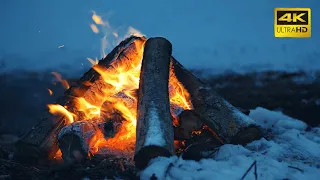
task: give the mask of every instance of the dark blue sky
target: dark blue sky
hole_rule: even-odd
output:
[[[110,25],[119,32],[120,36],[125,34],[129,26],[136,28],[149,37],[154,36],[164,36],[172,42],[174,49],[174,56],[189,68],[211,68],[218,72],[228,69],[236,70],[269,68],[286,69],[298,68],[311,69],[320,69],[320,43],[319,39],[320,25],[320,3],[316,0],[241,0],[203,0],[199,1],[191,0],[164,0],[160,1],[142,0],[51,0],[1,0],[0,5],[0,58],[5,59],[8,70],[12,68],[38,68],[57,67],[67,64],[75,64],[74,69],[81,68],[82,64],[89,65],[86,58],[100,57],[100,40],[102,35],[94,34],[90,29],[92,10],[94,10],[105,19],[109,21]],[[273,33],[273,12],[275,7],[312,7],[312,39],[275,39]],[[56,48],[62,44],[66,45],[64,49]]]

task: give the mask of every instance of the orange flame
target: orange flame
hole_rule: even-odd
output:
[[[171,90],[169,87],[170,98],[170,102],[174,104],[178,105],[183,108],[183,109],[188,110],[192,109],[192,105],[190,100],[190,96],[189,94],[182,84],[177,78],[174,72],[174,70],[171,62],[170,65],[170,71],[169,86],[173,87],[172,88]]]
[[[58,81],[62,83],[62,84],[65,89],[69,89],[70,87],[69,83],[65,80],[61,78],[63,77],[58,73],[56,72],[52,72],[52,74],[56,77]]]
[[[104,137],[100,132],[90,141],[90,153],[94,154],[104,148],[129,152],[133,152],[135,147],[136,130],[137,118],[136,120],[137,102],[137,93],[135,93],[139,87],[140,71],[144,48],[145,38],[142,40],[133,41],[135,50],[128,51],[125,58],[112,62],[110,68],[101,67],[98,62],[89,58],[88,59],[92,64],[94,70],[100,74],[105,84],[106,85],[99,88],[99,92],[94,92],[94,97],[86,98],[86,93],[80,98],[75,98],[74,101],[76,111],[82,112],[85,116],[78,117],[68,111],[65,107],[58,105],[48,105],[50,112],[54,114],[59,113],[65,115],[69,123],[80,120],[83,121],[94,121],[100,118],[105,121],[106,117],[111,117],[112,111],[120,112],[123,120],[120,128],[114,137],[106,139]],[[169,87],[170,91],[169,96],[171,104],[185,109],[192,109],[192,105],[190,99],[189,94],[174,74],[172,67],[170,68]],[[99,25],[105,25],[109,26],[108,23],[104,22],[100,16],[93,12],[92,18],[95,23]],[[137,36],[142,37],[142,33],[135,29],[130,27],[127,34],[133,34]],[[104,38],[102,49],[103,53],[107,43],[106,38]],[[107,110],[101,107],[108,101],[108,105]],[[112,32],[113,36],[117,38],[119,33]],[[173,115],[176,122],[177,120],[177,116]]]
[[[113,138],[105,139],[101,136],[97,136],[96,140],[91,144],[97,149],[105,147],[111,149],[125,151],[133,151],[134,149],[136,133],[136,126],[137,122],[136,118],[137,98],[137,94],[133,93],[138,89],[139,85],[140,71],[145,41],[137,41],[134,42],[138,52],[134,58],[130,58],[131,61],[125,58],[113,63],[111,68],[106,69],[98,65],[94,65],[93,69],[100,74],[105,83],[109,85],[99,91],[103,93],[95,93],[95,100],[91,104],[83,97],[75,99],[75,104],[77,111],[83,112],[85,116],[81,120],[86,120],[91,121],[100,117],[103,103],[108,101],[111,107],[120,112],[125,121],[122,121],[122,125],[119,131]],[[171,103],[184,109],[191,109],[192,107],[188,93],[173,73],[173,69],[171,68],[169,80],[170,91],[169,94]],[[59,109],[62,112],[70,119],[74,116],[67,110],[63,111]],[[122,92],[122,96],[118,94]],[[58,106],[59,108],[63,108],[62,106]]]
[[[49,112],[53,114],[58,114],[63,115],[67,118],[68,122],[66,123],[70,124],[68,123],[73,123],[75,118],[74,118],[75,116],[76,115],[70,112],[64,107],[58,104],[48,104]]]
[[[96,117],[99,117],[100,115],[100,107],[93,105],[88,102],[83,98],[82,97],[80,98],[76,98],[75,100],[75,104],[78,111],[84,112],[84,114],[87,120],[88,119],[92,119]]]

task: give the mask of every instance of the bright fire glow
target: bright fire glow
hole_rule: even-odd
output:
[[[48,104],[49,112],[53,114],[58,114],[66,116],[65,117],[66,119],[67,117],[68,123],[73,123],[75,118],[74,118],[75,116],[76,115],[70,112],[64,107],[60,105],[56,104]]]
[[[90,100],[85,98],[86,96],[74,99],[75,109],[85,115],[78,118],[66,108],[60,105],[48,105],[50,112],[54,114],[64,114],[68,121],[67,123],[71,123],[75,121],[94,121],[100,118],[110,117],[112,112],[115,110],[121,113],[121,115],[124,119],[120,128],[115,137],[106,139],[99,132],[90,144],[92,150],[90,153],[97,153],[100,148],[104,148],[129,152],[133,152],[135,144],[137,118],[136,120],[137,102],[137,94],[136,92],[139,86],[140,71],[143,54],[145,40],[147,39],[138,40],[134,41],[134,50],[128,50],[126,56],[130,56],[129,60],[126,58],[119,59],[111,64],[112,66],[107,69],[98,65],[98,61],[88,58],[88,59],[93,65],[93,69],[100,74],[105,84],[98,92],[94,93],[94,97]],[[171,104],[186,109],[191,109],[192,107],[188,93],[181,83],[178,80],[174,74],[172,68],[170,68],[169,88],[170,90],[169,95]],[[97,25],[105,25],[101,17],[94,12],[92,18]],[[140,32],[131,27],[130,26],[128,32],[137,36],[143,36]],[[108,103],[107,111],[103,106],[107,101]],[[113,32],[113,37],[118,37],[118,33]],[[175,120],[172,124],[176,124]]]

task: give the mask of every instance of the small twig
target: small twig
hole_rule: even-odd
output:
[[[173,162],[172,162],[169,164],[167,169],[165,173],[165,177],[167,177],[168,174],[170,178],[171,176],[172,178],[172,176],[170,172],[171,168],[175,166],[173,165],[179,160],[177,159]]]
[[[204,128],[202,129],[206,129],[210,132],[211,132],[215,139],[218,140],[223,146],[225,144],[223,140],[217,135],[215,131],[210,128],[206,125],[202,127]]]
[[[257,165],[255,160],[247,170],[243,176],[242,176],[240,180],[245,180],[243,179],[247,176],[248,172],[253,168],[254,165],[254,170],[255,180],[258,180],[257,173]]]
[[[182,152],[182,153],[187,151],[189,148],[193,146],[203,144],[200,142],[197,142],[193,143],[186,147]]]
[[[255,160],[254,171],[255,180],[258,180],[257,169],[257,164]]]
[[[304,173],[304,170],[301,169],[297,167],[289,166],[287,167],[289,168],[296,169],[297,170],[303,173]]]
[[[168,168],[167,168],[165,173],[165,177],[167,177],[168,173],[170,176],[170,172],[171,168],[175,165],[172,163],[171,162],[168,166]]]

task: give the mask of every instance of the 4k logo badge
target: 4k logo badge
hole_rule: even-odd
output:
[[[311,37],[311,9],[309,8],[275,8],[274,13],[274,33],[275,37],[284,37],[303,38],[307,38]]]

